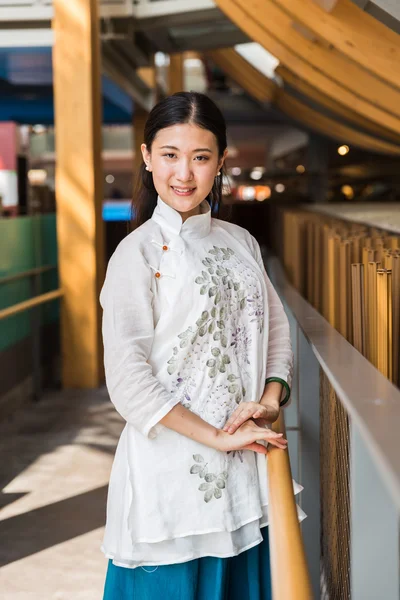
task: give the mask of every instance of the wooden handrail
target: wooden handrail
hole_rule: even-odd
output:
[[[21,279],[40,274],[56,269],[58,267],[55,265],[44,265],[46,266],[37,267],[30,270],[4,277],[0,278],[0,285],[7,284]]]
[[[270,446],[267,458],[268,464],[268,488],[269,502],[268,506],[269,520],[269,536],[273,598],[279,600],[311,600],[313,597],[311,584],[299,522],[293,488],[292,476],[288,451],[284,451]],[[286,434],[283,413],[272,427],[274,431]]]
[[[63,289],[59,289],[38,296],[25,301],[19,303],[7,308],[0,311],[0,320],[8,318],[17,314],[54,300],[63,296]]]

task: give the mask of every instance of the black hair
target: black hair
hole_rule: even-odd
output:
[[[219,155],[221,159],[227,147],[226,124],[223,116],[220,110],[212,100],[204,94],[196,92],[180,92],[167,97],[154,106],[150,113],[145,126],[143,141],[149,153],[157,133],[162,129],[179,124],[194,124],[214,134],[217,141]],[[131,229],[135,229],[151,217],[157,203],[157,192],[154,185],[151,172],[146,170],[143,160],[136,175],[135,191],[132,203],[132,212]],[[221,168],[221,174],[215,178],[214,184],[207,199],[210,204],[212,213],[216,213],[220,207],[222,196],[222,175],[223,171]]]

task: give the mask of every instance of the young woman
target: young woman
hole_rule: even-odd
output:
[[[278,417],[280,407],[289,400],[292,369],[292,355],[288,322],[280,301],[265,272],[258,244],[245,228],[210,217],[213,208],[221,202],[222,172],[227,152],[226,128],[221,112],[207,96],[196,93],[178,93],[157,104],[148,117],[142,149],[141,187],[134,200],[137,228],[121,242],[110,261],[101,295],[106,378],[111,400],[126,421],[115,456],[109,488],[106,530],[102,549],[109,561],[103,600],[266,600],[271,597],[268,540],[266,441],[285,451],[288,442],[266,426]]]

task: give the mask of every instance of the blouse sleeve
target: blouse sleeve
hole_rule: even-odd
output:
[[[258,242],[253,237],[254,251],[255,257],[264,274],[268,296],[269,320],[269,337],[267,359],[266,382],[271,381],[278,381],[282,383],[284,388],[282,393],[281,406],[288,405],[289,401],[293,372],[293,355],[290,334],[289,322],[281,301],[268,276],[265,269]]]
[[[111,399],[117,410],[125,420],[146,436],[153,439],[163,427],[159,422],[178,402],[164,387],[153,374],[151,365],[147,361],[151,351],[154,335],[154,319],[152,306],[153,294],[151,288],[151,282],[154,275],[139,250],[132,251],[120,246],[113,255],[109,263],[105,280],[100,296],[100,302],[103,309],[103,318],[102,325],[104,349],[104,362],[107,388]]]

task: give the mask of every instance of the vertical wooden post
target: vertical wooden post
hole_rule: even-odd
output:
[[[134,150],[133,167],[133,174],[135,176],[142,162],[141,145],[144,141],[144,129],[149,113],[135,102],[135,105],[133,119],[132,126],[133,124],[133,146]],[[154,97],[156,100],[157,92],[157,83],[155,62],[153,56],[153,66],[138,68],[137,73],[154,93]]]
[[[141,150],[141,146],[144,141],[144,130],[146,121],[148,117],[148,112],[142,108],[137,105],[135,105],[133,120],[134,151],[133,167],[134,175],[135,176],[143,161],[142,156]]]
[[[56,172],[57,225],[60,279],[65,294],[62,304],[62,378],[64,387],[92,388],[98,386],[103,378],[101,331],[101,310],[98,298],[104,275],[104,237],[102,216],[103,174],[101,155],[101,103],[100,50],[98,0],[54,0],[54,25],[55,43],[53,52],[57,167]]]
[[[184,91],[184,63],[183,54],[174,54],[170,55],[169,78],[169,94],[173,94],[179,92]]]

